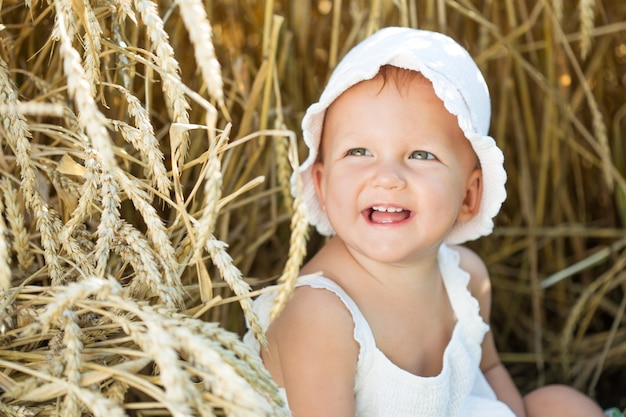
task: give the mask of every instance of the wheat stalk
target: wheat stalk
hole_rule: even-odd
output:
[[[552,6],[554,13],[556,19],[558,23],[562,23],[563,19],[563,15],[564,7],[563,0],[552,0]]]
[[[585,289],[569,312],[560,340],[561,356],[563,364],[566,370],[569,370],[571,352],[577,343],[573,342],[574,338],[574,333],[577,326],[581,326],[581,317],[586,309],[596,309],[598,298],[590,306],[589,299],[598,293],[607,291],[607,286],[610,285],[615,276],[626,267],[626,256],[621,256],[613,266],[608,271],[597,278],[588,286]],[[602,292],[601,288],[605,289]]]
[[[618,175],[613,175],[614,167],[612,161],[611,149],[609,143],[606,126],[604,122],[603,116],[599,109],[597,100],[592,93],[591,88],[580,65],[575,58],[573,51],[561,29],[557,27],[557,33],[565,51],[580,82],[588,105],[592,114],[592,123],[597,145],[597,152],[600,157],[602,165],[602,170],[607,186],[612,192],[616,178],[623,183],[623,179]],[[595,0],[581,0],[580,4],[582,27],[587,26],[589,41],[591,40],[591,32],[593,28],[593,8],[595,5]],[[581,29],[581,43],[588,42],[584,40],[583,29]]]
[[[11,269],[8,262],[9,258],[9,246],[6,241],[7,229],[2,213],[4,212],[4,205],[1,198],[0,201],[0,294],[4,295],[4,292],[11,287]],[[4,316],[4,308],[0,312]],[[2,327],[4,330],[5,326],[3,321]]]
[[[30,101],[28,102],[21,102],[17,103],[17,113],[33,116],[43,116],[62,117],[64,110],[63,106],[57,103],[46,103]],[[11,107],[4,104],[0,104],[0,113],[12,111]]]

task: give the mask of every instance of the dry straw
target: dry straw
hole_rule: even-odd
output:
[[[287,410],[274,383],[258,357],[239,341],[245,315],[261,342],[263,333],[251,307],[251,296],[264,285],[280,283],[279,295],[272,311],[274,317],[288,301],[307,251],[315,251],[324,241],[309,231],[300,197],[300,179],[289,180],[304,152],[296,146],[302,113],[318,96],[331,70],[351,46],[378,27],[404,25],[443,31],[463,42],[483,69],[493,96],[492,133],[506,155],[508,197],[493,235],[471,245],[488,262],[494,290],[493,329],[502,357],[523,392],[545,382],[569,383],[612,405],[626,405],[623,392],[615,392],[626,357],[624,251],[626,188],[623,154],[626,17],[620,2],[595,0],[472,1],[448,0],[377,2],[338,1],[301,3],[291,0],[256,2],[237,0],[226,8],[218,2],[178,1],[159,9],[154,0],[91,2],[56,0],[49,3],[6,3],[0,10],[0,285],[0,408],[5,415],[76,416],[177,415],[287,415]]]

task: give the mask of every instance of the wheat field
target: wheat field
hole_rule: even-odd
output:
[[[155,2],[151,0],[3,0],[0,5],[0,414],[10,416],[280,416],[288,413],[263,365],[240,341],[245,316],[263,343],[250,300],[271,283],[282,285],[274,314],[289,297],[301,263],[324,242],[306,224],[296,180],[292,196],[289,177],[306,152],[300,144],[299,122],[307,106],[317,99],[332,68],[352,45],[382,26],[401,25],[441,31],[454,37],[472,53],[488,80],[493,106],[491,133],[505,153],[508,196],[492,235],[470,244],[488,263],[494,287],[493,325],[502,359],[523,392],[550,382],[568,383],[590,394],[605,406],[626,406],[626,2],[606,0],[315,0],[185,0]]]

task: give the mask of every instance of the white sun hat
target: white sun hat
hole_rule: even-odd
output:
[[[483,188],[479,212],[469,221],[456,223],[445,241],[449,244],[457,244],[476,239],[492,232],[494,219],[506,197],[504,161],[503,155],[493,139],[487,135],[490,123],[491,109],[489,92],[485,81],[478,67],[467,51],[451,38],[440,33],[399,27],[387,27],[370,36],[350,50],[337,66],[319,100],[308,108],[302,122],[304,141],[309,149],[309,155],[299,168],[303,185],[303,201],[306,206],[309,223],[322,235],[334,235],[334,230],[320,204],[315,188],[312,175],[312,167],[317,158],[326,109],[345,91],[358,83],[375,77],[383,64],[421,72],[432,84],[435,92],[450,113],[457,116],[460,127],[471,144],[478,158],[482,170]]]

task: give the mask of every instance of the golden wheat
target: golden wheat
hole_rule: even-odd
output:
[[[210,95],[213,98],[219,103],[221,108],[224,108],[224,103],[223,84],[220,65],[215,55],[215,49],[213,45],[211,24],[207,18],[205,9],[203,3],[197,0],[178,0],[182,18],[188,31],[195,55],[196,61],[200,68],[203,80],[207,87]]]
[[[10,228],[11,234],[13,238],[11,246],[17,255],[18,268],[23,271],[28,271],[34,262],[34,257],[28,246],[29,246],[30,236],[25,226],[24,219],[21,208],[18,204],[19,199],[16,191],[9,180],[5,179],[0,184],[0,188],[4,194],[4,209]]]
[[[579,3],[580,29],[580,35],[581,39],[580,46],[580,53],[582,58],[585,59],[588,55],[591,48],[592,37],[591,33],[594,27],[594,14],[595,16],[594,8],[596,4],[596,0],[581,0]]]
[[[308,234],[308,221],[306,212],[306,208],[300,197],[302,194],[302,179],[297,170],[298,162],[297,147],[295,144],[295,139],[292,135],[290,139],[292,143],[290,150],[288,159],[292,165],[294,173],[293,186],[296,197],[293,202],[293,212],[292,216],[290,244],[288,257],[283,272],[278,281],[280,285],[278,293],[270,312],[270,319],[276,318],[285,305],[294,290],[300,267],[306,254],[306,245]]]
[[[122,121],[114,120],[113,123],[118,128],[122,135],[141,155],[141,161],[145,163],[144,172],[147,178],[151,179],[151,184],[163,195],[168,195],[171,187],[171,181],[168,177],[167,170],[164,163],[164,156],[154,132],[154,128],[150,121],[150,116],[148,110],[143,107],[139,99],[133,95],[125,88],[118,85],[108,84],[111,88],[115,88],[122,94],[128,105],[128,115],[134,118],[135,124],[135,128]]]
[[[163,22],[157,11],[156,4],[149,0],[134,0],[134,5],[145,25],[147,33],[153,45],[154,51],[154,61],[163,75],[161,79],[163,88],[165,103],[174,123],[189,124],[188,112],[189,106],[181,87],[180,70],[179,65],[174,56],[174,52],[168,40],[168,35],[164,28]],[[171,140],[173,147],[174,161],[179,164],[183,161],[186,156],[189,145],[189,138],[186,131],[171,130]]]

